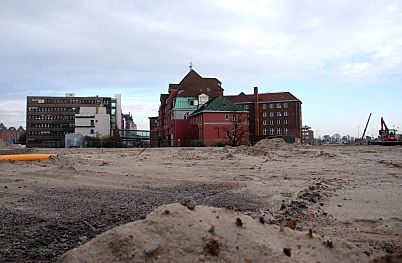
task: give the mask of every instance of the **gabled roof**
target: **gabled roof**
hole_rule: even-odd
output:
[[[203,93],[207,94],[210,97],[215,97],[223,95],[223,88],[221,87],[221,83],[218,79],[214,78],[204,78],[199,75],[195,70],[190,70],[185,77],[181,80],[179,84],[169,84],[169,93],[174,92],[172,91],[177,91],[177,95],[174,96],[183,97],[188,97],[197,96]]]
[[[25,130],[21,125],[18,129],[18,131],[25,131]]]
[[[219,96],[211,99],[207,102],[205,103],[198,109],[191,114],[191,116],[196,115],[200,113],[207,112],[248,112],[238,105],[235,104],[230,100],[223,96]]]
[[[2,123],[0,123],[0,129],[7,129],[5,125]]]

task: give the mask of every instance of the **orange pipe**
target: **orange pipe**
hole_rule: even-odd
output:
[[[0,155],[0,160],[19,161],[31,161],[48,159],[51,157],[53,157],[57,155],[55,154],[20,154],[16,155]]]

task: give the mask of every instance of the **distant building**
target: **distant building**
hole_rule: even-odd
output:
[[[0,138],[2,142],[10,144],[19,143],[26,143],[24,142],[19,142],[18,140],[20,137],[25,131],[25,130],[21,125],[17,130],[15,127],[11,127],[7,128],[3,123],[0,123]]]
[[[235,104],[230,100],[222,96],[220,96],[209,100],[203,104],[200,108],[193,112],[189,117],[191,130],[190,131],[190,137],[198,143],[202,145],[209,146],[216,144],[243,145],[248,143],[249,136],[248,131],[249,131],[248,124],[248,112],[241,107]]]
[[[303,126],[302,129],[302,144],[313,144],[314,142],[314,133],[311,129],[311,127],[307,126]]]
[[[107,97],[77,97],[72,93],[67,93],[65,97],[35,96],[27,96],[27,114],[26,118],[27,124],[27,147],[65,147],[65,134],[75,133],[76,115],[80,116],[80,107],[91,108],[95,110],[104,107],[106,112],[110,117],[109,126],[109,133],[105,132],[102,127],[102,134],[112,135],[115,127],[121,129],[122,125],[121,100],[121,96],[117,94],[115,98]],[[91,127],[86,126],[96,126],[87,123],[82,127],[78,127],[78,132],[85,128],[85,133],[91,133]],[[96,119],[84,117],[83,119],[90,122]]]
[[[109,136],[111,134],[110,127],[110,114],[106,114],[106,107],[98,106],[100,107],[80,107],[78,114],[75,114],[75,133],[81,134],[82,136],[99,137]]]
[[[133,118],[130,112],[127,114],[123,114],[124,124],[124,129],[127,130],[137,130],[137,126],[133,120]]]
[[[203,104],[211,98],[214,98],[223,95],[223,89],[219,80],[215,78],[205,78],[200,76],[195,70],[191,69],[187,75],[177,84],[169,84],[168,94],[161,94],[160,99],[161,103],[159,109],[158,124],[160,140],[163,145],[177,146],[179,144],[181,145],[190,144],[192,139],[189,133],[190,122],[189,121],[189,116]]]
[[[239,95],[229,96],[225,96],[241,107],[245,110],[249,111],[249,128],[250,140],[254,143],[265,138],[282,138],[289,142],[296,142],[300,143],[301,139],[302,115],[301,106],[302,102],[292,94],[288,92],[268,93],[259,93],[257,87],[254,87],[254,94],[244,94],[242,91]]]
[[[209,103],[216,98],[223,96],[223,89],[219,80],[215,78],[203,78],[198,73],[191,69],[189,73],[185,76],[179,84],[170,84],[168,94],[161,94],[158,121],[158,134],[162,145],[167,145],[174,146],[179,145],[183,146],[195,139],[201,139],[208,144],[203,136],[198,135],[194,133],[194,120],[190,121],[190,116],[192,117],[204,104]],[[301,143],[301,132],[302,122],[301,101],[289,92],[267,93],[259,93],[256,86],[253,94],[244,94],[242,91],[239,95],[225,96],[225,101],[229,100],[239,107],[235,112],[243,111],[248,112],[248,142],[254,143],[265,138],[282,138],[287,141]],[[206,111],[201,116],[207,116]],[[212,139],[209,136],[207,140]],[[224,111],[224,107],[220,110]]]

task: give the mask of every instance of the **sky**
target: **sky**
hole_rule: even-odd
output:
[[[7,126],[25,126],[26,96],[62,96],[70,91],[79,96],[112,96],[122,94],[123,113],[131,113],[139,129],[149,129],[149,116],[157,116],[160,93],[167,93],[169,83],[178,83],[187,74],[190,58],[196,71],[203,77],[217,77],[222,83],[225,95],[235,95],[241,92],[252,93],[255,85],[262,92],[274,92],[289,91],[302,101],[303,125],[311,126],[317,136],[338,133],[342,135],[361,136],[369,114],[373,113],[366,135],[377,136],[382,116],[390,128],[402,128],[402,1],[332,0],[283,0],[279,1],[259,0],[148,1],[132,0],[0,0],[0,121]]]

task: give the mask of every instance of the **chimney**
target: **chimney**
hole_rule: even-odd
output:
[[[255,127],[254,136],[256,137],[260,135],[260,126],[259,115],[260,117],[259,108],[259,100],[258,87],[254,87],[254,100],[255,105],[254,110],[254,121]]]

